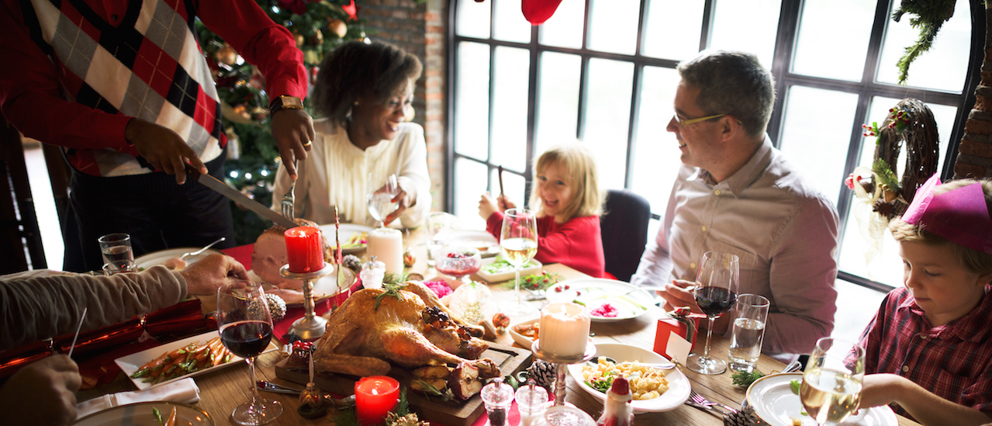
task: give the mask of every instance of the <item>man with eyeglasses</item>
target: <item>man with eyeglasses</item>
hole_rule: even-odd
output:
[[[739,292],[763,295],[771,301],[762,351],[783,360],[811,351],[817,339],[829,335],[833,329],[836,297],[834,282],[837,272],[836,258],[838,218],[834,205],[817,190],[796,164],[789,162],[765,134],[775,98],[773,78],[751,53],[709,50],[677,66],[681,79],[674,99],[675,115],[666,128],[678,139],[682,162],[659,233],[647,247],[631,283],[656,289],[670,307],[688,306],[700,313],[692,294],[699,261],[707,250],[736,254],[740,260]],[[715,323],[714,332],[729,334],[732,310]]]

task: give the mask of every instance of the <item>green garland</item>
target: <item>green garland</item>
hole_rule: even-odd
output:
[[[902,85],[906,84],[909,68],[912,62],[931,48],[932,44],[944,22],[948,21],[953,15],[956,0],[902,0],[892,15],[892,19],[898,23],[904,14],[917,15],[910,18],[910,25],[914,28],[918,28],[920,32],[919,38],[915,44],[905,49],[905,53],[898,62],[899,74],[898,83]]]

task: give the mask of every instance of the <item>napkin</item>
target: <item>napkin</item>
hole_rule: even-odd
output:
[[[93,413],[117,406],[140,402],[159,401],[181,402],[191,404],[200,401],[199,390],[192,378],[186,378],[174,382],[154,387],[141,391],[124,392],[106,395],[82,402],[76,405],[78,419]]]

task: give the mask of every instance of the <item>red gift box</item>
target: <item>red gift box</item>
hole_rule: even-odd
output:
[[[688,316],[677,315],[676,311],[658,320],[653,350],[659,354],[671,358],[667,351],[668,342],[672,332],[674,332],[691,343],[691,349],[695,349],[696,337],[696,332],[698,329],[698,322],[699,318],[692,315]]]

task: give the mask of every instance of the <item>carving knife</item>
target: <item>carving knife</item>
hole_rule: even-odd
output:
[[[208,174],[202,175],[190,166],[186,166],[186,170],[187,174],[194,178],[201,184],[213,190],[243,206],[265,218],[270,220],[276,224],[289,229],[297,226],[294,221],[281,215],[243,194],[239,191],[229,186],[223,182]]]

